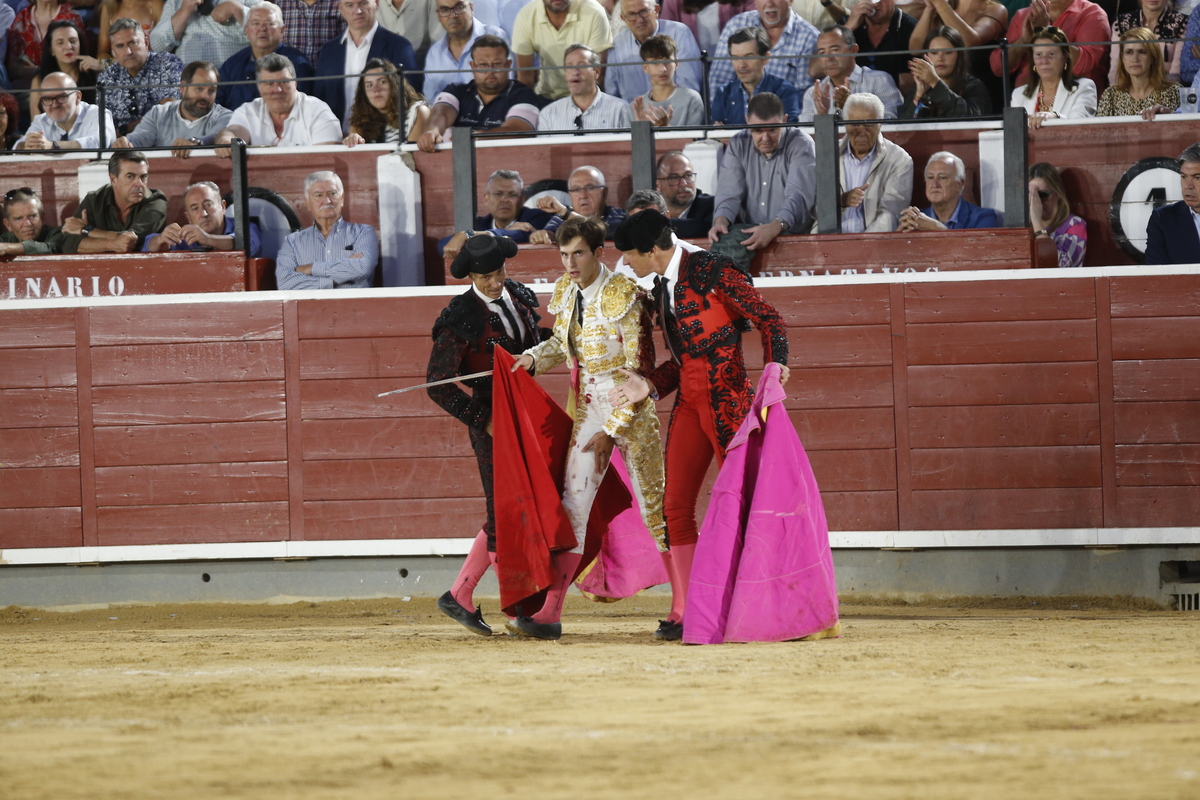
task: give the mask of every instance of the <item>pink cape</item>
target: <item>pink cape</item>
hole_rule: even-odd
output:
[[[831,629],[838,621],[838,600],[824,507],[806,453],[782,403],[786,396],[779,379],[779,365],[771,363],[763,371],[753,406],[731,443],[717,479],[696,548],[684,620],[684,642],[691,644],[793,640]]]

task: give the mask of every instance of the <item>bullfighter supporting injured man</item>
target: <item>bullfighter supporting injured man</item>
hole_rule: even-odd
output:
[[[670,614],[655,633],[656,638],[674,640],[682,638],[688,584],[698,536],[695,508],[704,476],[715,454],[719,464],[752,404],[753,388],[745,369],[740,335],[755,326],[761,336],[765,361],[781,364],[780,383],[786,383],[790,374],[787,364],[789,350],[785,325],[777,311],[754,288],[748,275],[726,257],[707,251],[685,252],[672,238],[668,217],[649,208],[628,218],[615,233],[614,244],[622,251],[626,262],[640,278],[655,274],[654,300],[671,358],[644,377],[624,370],[628,380],[609,392],[613,407],[620,409],[678,391],[669,424],[666,447],[664,508],[671,556],[669,565],[673,598]]]
[[[609,391],[627,380],[616,370],[623,368],[647,374],[654,366],[652,324],[644,294],[632,279],[609,270],[600,261],[607,229],[596,217],[571,217],[558,229],[557,238],[565,272],[556,283],[549,310],[557,315],[551,337],[523,353],[511,368],[532,370],[535,376],[567,362],[572,367],[573,420],[562,501],[578,543],[576,548],[553,554],[555,581],[541,610],[531,617],[519,616],[507,626],[515,634],[544,639],[560,639],[562,603],[580,563],[592,506],[616,445],[629,472],[631,486],[643,521],[664,552],[666,547],[663,499],[664,475],[657,414],[651,398],[616,410],[609,400]]]
[[[432,328],[434,343],[427,370],[427,380],[431,382],[491,370],[496,346],[512,353],[524,352],[550,331],[538,327],[537,299],[532,290],[506,277],[505,260],[517,255],[517,245],[510,239],[488,235],[470,236],[451,266],[451,274],[457,279],[470,276],[472,287],[452,299]],[[463,381],[473,391],[470,395],[454,382],[428,388],[428,394],[438,405],[467,425],[477,461],[486,502],[487,520],[482,530],[478,533],[453,587],[438,599],[438,607],[450,617],[478,635],[491,636],[492,630],[473,601],[473,591],[495,559],[495,520],[493,482],[492,381],[491,375]]]

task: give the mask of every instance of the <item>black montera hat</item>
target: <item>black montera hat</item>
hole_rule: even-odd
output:
[[[485,234],[470,237],[452,263],[450,269],[452,276],[457,279],[466,278],[469,273],[488,274],[504,267],[506,259],[514,257],[518,251],[516,243],[510,238]]]
[[[669,219],[656,209],[650,208],[640,211],[628,217],[614,233],[614,246],[622,252],[636,250],[641,253],[646,253],[652,250],[664,230],[670,228]]]

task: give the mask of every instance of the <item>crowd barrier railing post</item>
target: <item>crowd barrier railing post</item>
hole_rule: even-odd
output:
[[[239,250],[249,255],[249,241],[247,225],[249,218],[248,154],[246,142],[236,137],[231,140],[231,180],[232,200],[234,208],[234,249]]]
[[[634,191],[655,189],[656,159],[654,126],[647,120],[634,120],[631,125],[632,173],[632,187]]]
[[[465,127],[452,127],[452,159],[454,206],[454,219],[455,231],[473,230],[477,207],[476,184],[476,153],[472,129]]]
[[[1006,107],[1004,111],[1003,126],[1004,178],[1004,207],[1005,226],[1010,227],[1028,227],[1029,221],[1028,182],[1027,178],[1029,162],[1027,116],[1024,107]]]
[[[839,206],[839,167],[837,129],[837,114],[820,114],[814,118],[814,131],[816,166],[816,186],[815,211],[819,234],[841,233],[841,216]]]

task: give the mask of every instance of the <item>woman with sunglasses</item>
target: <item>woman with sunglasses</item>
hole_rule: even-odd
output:
[[[1116,82],[1105,90],[1099,101],[1097,116],[1127,116],[1138,115],[1153,108],[1156,113],[1171,112],[1180,105],[1179,86],[1166,78],[1162,50],[1155,41],[1156,36],[1149,28],[1139,27],[1125,31],[1121,36]]]
[[[31,83],[31,92],[28,98],[30,119],[43,112],[40,100],[40,95],[36,94],[44,77],[54,72],[61,72],[70,76],[82,92],[84,101],[95,103],[95,82],[97,73],[102,66],[100,62],[82,53],[83,32],[71,20],[56,20],[50,23],[43,41],[43,52],[38,74]]]
[[[914,79],[915,89],[898,114],[900,119],[917,118],[972,117],[990,113],[992,108],[990,94],[986,86],[969,71],[967,54],[951,48],[963,48],[963,39],[957,30],[947,25],[930,31],[924,42],[925,54],[909,62],[909,70]]]
[[[396,67],[386,59],[374,58],[368,61],[360,78],[351,111],[350,132],[344,139],[344,144],[349,147],[366,143],[383,143],[398,144],[402,141],[415,142],[424,129],[430,113],[424,97],[405,80],[403,86],[405,100],[406,118],[403,122],[403,138],[401,132],[400,105],[399,101],[400,79]]]
[[[1023,107],[1029,112],[1029,127],[1037,129],[1048,119],[1077,119],[1095,116],[1097,105],[1096,84],[1090,79],[1076,77],[1073,68],[1075,54],[1062,30],[1051,26],[1040,30],[1033,37],[1033,71],[1027,84],[1013,90],[1010,106]]]
[[[1029,210],[1030,224],[1037,238],[1049,238],[1054,242],[1058,255],[1058,267],[1083,267],[1087,241],[1087,223],[1080,217],[1071,213],[1066,191],[1059,172],[1050,163],[1038,162],[1029,168]]]

